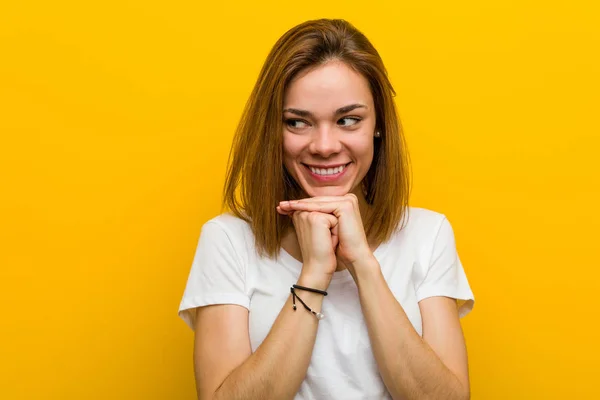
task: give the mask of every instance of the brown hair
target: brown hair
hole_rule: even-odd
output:
[[[396,228],[407,210],[410,189],[408,153],[393,99],[395,92],[387,76],[387,72],[377,51],[365,36],[347,21],[338,19],[320,19],[302,23],[287,31],[276,43],[268,55],[247,103],[236,131],[229,157],[229,163],[223,195],[223,204],[237,216],[249,222],[254,233],[259,254],[273,257],[279,251],[283,234],[291,225],[291,219],[277,214],[276,207],[280,201],[302,198],[303,190],[283,166],[283,104],[285,89],[292,79],[302,70],[320,65],[332,60],[339,60],[363,75],[369,83],[374,101],[376,118],[376,128],[382,135],[375,140],[373,162],[363,181],[363,189],[370,211],[364,224],[367,237],[378,243],[387,240]]]

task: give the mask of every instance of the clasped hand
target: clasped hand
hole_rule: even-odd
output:
[[[304,262],[307,262],[307,258],[320,259],[329,259],[325,262],[333,265],[333,272],[338,260],[347,267],[356,280],[355,268],[360,265],[364,265],[374,257],[367,240],[360,213],[358,199],[355,195],[351,193],[343,196],[320,196],[298,200],[286,201],[281,202],[277,209],[280,214],[291,216],[295,227]]]

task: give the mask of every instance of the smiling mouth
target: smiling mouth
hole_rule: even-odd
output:
[[[322,177],[332,177],[337,176],[344,172],[350,163],[345,164],[337,166],[338,167],[322,168],[314,167],[307,164],[304,164],[313,174]]]

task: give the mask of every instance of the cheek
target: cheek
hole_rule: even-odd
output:
[[[304,148],[308,145],[307,138],[303,137],[300,135],[294,135],[287,132],[283,136],[283,148],[284,154],[288,154],[291,156],[296,156],[300,154]]]
[[[373,157],[374,153],[374,145],[373,141],[369,135],[364,135],[366,136],[357,140],[350,144],[352,151],[357,158],[358,159],[364,162],[368,160],[369,164]]]
[[[294,140],[294,138],[289,135],[284,133],[283,138],[283,157],[284,165],[291,171],[293,170],[293,166],[295,159],[299,156],[302,147],[298,140]]]

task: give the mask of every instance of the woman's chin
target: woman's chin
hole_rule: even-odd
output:
[[[350,192],[347,188],[331,186],[329,187],[312,187],[305,191],[312,197],[331,196],[343,196]]]

